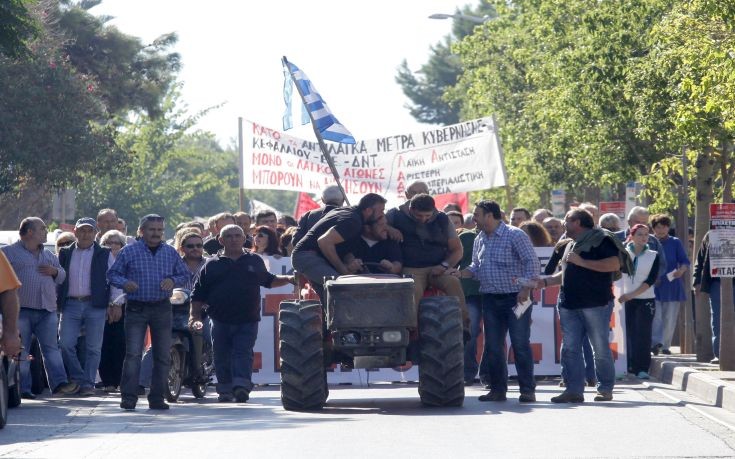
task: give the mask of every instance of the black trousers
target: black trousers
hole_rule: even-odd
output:
[[[655,311],[655,298],[648,299],[631,299],[625,303],[625,318],[626,332],[630,347],[628,350],[628,366],[635,375],[641,372],[648,372],[651,360],[650,346],[652,331],[652,323]]]
[[[108,323],[105,324],[99,369],[100,378],[103,386],[111,386],[118,387],[121,381],[123,364],[126,351],[124,325],[124,313],[120,320],[112,324]]]

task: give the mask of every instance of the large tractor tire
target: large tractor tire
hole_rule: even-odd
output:
[[[327,400],[328,390],[323,355],[322,307],[318,301],[284,301],[280,303],[279,322],[280,348],[281,399],[284,409],[292,411],[308,411],[321,409]]]
[[[419,393],[422,404],[429,406],[462,406],[464,399],[464,359],[462,318],[458,299],[451,296],[435,296],[423,298],[419,305],[420,358],[419,365]]]

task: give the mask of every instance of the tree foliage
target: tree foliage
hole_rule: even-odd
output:
[[[3,0],[0,4],[0,54],[4,54],[11,58],[21,57],[29,52],[28,42],[37,36],[39,31],[38,25],[27,5],[30,2],[23,0]]]
[[[17,49],[18,42],[27,46],[28,53],[0,54],[0,193],[18,192],[25,187],[38,186],[46,190],[70,187],[79,184],[85,171],[93,164],[103,170],[113,169],[125,159],[126,152],[116,141],[119,123],[132,111],[144,111],[153,117],[157,115],[163,97],[170,88],[178,68],[178,54],[166,52],[176,41],[175,35],[166,35],[149,46],[142,45],[139,39],[125,35],[105,24],[107,18],[96,18],[85,10],[99,2],[94,0],[80,2],[45,0],[38,3],[18,2],[2,3],[2,14],[10,11],[21,25],[9,30],[16,41],[3,41],[2,45],[10,44],[10,49]],[[23,24],[39,24],[38,31],[34,37]],[[21,9],[31,3],[35,8]],[[0,33],[6,32],[7,27],[0,27]]]
[[[119,147],[130,154],[129,160],[115,169],[91,172],[78,190],[77,201],[81,214],[92,215],[101,207],[114,207],[122,217],[134,221],[148,213],[160,213],[173,225],[197,216],[208,216],[224,210],[231,210],[237,206],[238,191],[237,156],[234,152],[225,152],[217,145],[211,134],[196,131],[189,133],[203,112],[195,116],[186,116],[178,103],[178,90],[174,89],[169,93],[161,107],[161,114],[155,118],[144,114],[125,125],[118,139]]]
[[[472,33],[477,24],[460,18],[454,18],[453,23],[453,32],[442,40],[431,47],[428,61],[420,66],[420,70],[413,72],[409,67],[408,62],[404,59],[399,68],[395,79],[411,102],[407,106],[411,115],[419,122],[438,124],[454,124],[459,122],[459,105],[445,99],[444,95],[447,89],[454,86],[461,72],[461,63],[458,55],[453,52],[452,47],[453,43]],[[466,5],[459,13],[474,16],[494,17],[494,8],[486,3],[481,3],[473,8]]]
[[[567,189],[567,193],[580,195],[590,186],[611,186],[636,178],[661,156],[651,139],[638,134],[633,105],[624,92],[627,73],[631,60],[648,52],[650,28],[663,16],[672,1],[623,0],[600,2],[593,0],[522,0],[510,2],[493,1],[499,17],[460,43],[458,47],[465,70],[458,84],[451,92],[451,97],[461,103],[463,117],[475,117],[496,114],[499,121],[511,186],[522,203],[530,206],[544,204],[540,198],[556,187]]]

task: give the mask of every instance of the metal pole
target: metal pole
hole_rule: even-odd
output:
[[[244,163],[243,165],[244,157],[243,134],[243,118],[238,116],[238,142],[239,160],[238,164],[239,178],[239,183],[238,187],[239,191],[239,210],[244,212],[245,206],[244,181]]]

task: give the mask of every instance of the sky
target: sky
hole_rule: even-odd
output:
[[[412,70],[418,70],[429,56],[430,48],[451,32],[451,20],[436,20],[427,18],[432,13],[450,13],[473,1],[441,0],[380,0],[360,1],[338,0],[278,0],[258,1],[213,0],[207,2],[187,0],[106,0],[89,11],[93,14],[114,16],[110,23],[125,33],[139,37],[147,44],[164,33],[176,32],[180,38],[174,50],[181,54],[183,68],[178,76],[183,85],[182,98],[191,113],[224,103],[201,119],[197,128],[215,133],[222,146],[236,145],[238,117],[280,130],[284,107],[281,57],[285,56],[306,73],[341,123],[358,139],[371,139],[376,137],[421,131],[429,127],[415,121],[405,106],[408,102],[394,78],[404,57]],[[299,105],[294,105],[294,129],[288,133],[309,140],[315,139],[311,126],[298,126],[300,118]]]

